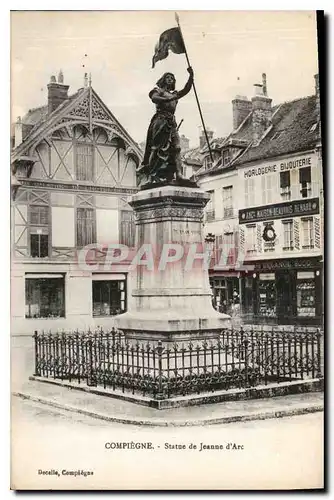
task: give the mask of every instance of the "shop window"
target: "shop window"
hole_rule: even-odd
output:
[[[258,312],[259,316],[270,318],[276,316],[276,296],[275,273],[267,273],[269,274],[260,275],[259,278],[258,292],[259,294],[259,307]]]
[[[93,156],[94,148],[92,144],[76,144],[75,150],[76,166],[76,179],[83,181],[93,181]]]
[[[100,280],[92,281],[93,305],[93,317],[102,316],[111,316],[120,314],[126,311],[126,284],[124,280]]]
[[[135,230],[134,215],[133,211],[121,211],[120,237],[120,243],[127,246],[127,247],[132,248],[135,246]]]
[[[283,229],[283,250],[287,251],[288,250],[293,250],[294,246],[293,235],[293,221],[282,221]]]
[[[86,245],[91,244],[96,242],[96,234],[95,213],[94,209],[88,208],[77,208],[77,228],[76,226],[77,234],[77,246],[82,247]]]
[[[299,175],[300,191],[302,198],[310,197],[312,195],[311,191],[311,167],[307,166],[309,167],[304,167],[299,170]]]
[[[246,277],[244,283],[245,283],[244,292],[243,303],[243,307],[245,314],[252,314],[253,312],[253,280],[254,279]]]
[[[302,248],[305,249],[313,249],[314,247],[314,227],[313,218],[310,218],[306,219],[302,219],[302,225],[303,243]]]
[[[284,172],[280,172],[280,190],[281,196],[283,200],[290,200],[291,198],[291,188],[290,171],[282,171]]]
[[[256,252],[256,242],[257,244],[256,236],[257,238],[256,229],[256,225],[251,225],[253,226],[247,226],[246,229],[246,250],[247,254],[257,253]]]
[[[28,277],[25,282],[25,293],[26,303],[25,307],[26,311],[25,318],[58,318],[65,317],[65,290],[64,277],[44,277],[32,278]]]
[[[315,316],[316,312],[315,304],[316,300],[315,289],[315,284],[314,277],[310,279],[297,279],[297,284],[296,288],[297,296],[297,316],[308,317]]]

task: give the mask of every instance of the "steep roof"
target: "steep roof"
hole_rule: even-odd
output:
[[[287,102],[273,108],[272,126],[256,147],[248,147],[232,164],[239,165],[257,160],[275,157],[285,154],[292,153],[314,148],[317,142],[318,136],[318,126],[314,126],[318,121],[316,102],[316,96],[310,96]],[[251,140],[250,136],[252,125],[250,119],[245,121],[244,125],[237,133],[232,135],[234,138]]]
[[[195,147],[195,148],[191,148],[187,150],[182,153],[182,159],[185,163],[198,166],[202,165],[201,147]]]
[[[316,95],[306,97],[297,99],[277,105],[272,108],[272,121],[271,126],[267,129],[262,138],[257,146],[253,146],[252,142],[253,138],[252,123],[252,110],[236,131],[231,132],[229,136],[222,141],[220,145],[221,149],[226,145],[238,141],[244,146],[240,148],[240,152],[229,164],[222,166],[222,157],[207,171],[203,167],[198,171],[196,175],[214,175],[226,170],[244,165],[250,162],[272,158],[291,153],[306,151],[315,147],[319,139],[319,117],[317,109]]]
[[[62,102],[54,111],[48,114],[48,106],[46,105],[31,109],[22,119],[22,143],[13,151],[12,160],[14,160],[25,152],[30,146],[38,141],[41,134],[46,134],[48,129],[60,120],[74,109],[83,105],[84,101],[87,97],[89,90],[88,88],[81,88]],[[94,103],[105,116],[104,120],[107,119],[111,121],[115,129],[122,136],[136,149],[138,154],[142,154],[140,148],[114,116],[94,90],[92,88],[92,99]],[[93,107],[93,120],[95,111]]]

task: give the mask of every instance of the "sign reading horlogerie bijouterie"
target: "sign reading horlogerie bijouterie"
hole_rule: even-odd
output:
[[[317,214],[319,213],[319,198],[313,198],[311,199],[307,199],[301,200],[270,205],[266,205],[252,208],[239,210],[239,222],[240,224],[252,222],[256,222],[277,219],[300,216],[307,216]]]
[[[247,178],[257,176],[261,176],[266,174],[278,172],[283,171],[292,170],[304,167],[312,167],[312,156],[305,156],[307,157],[297,158],[282,161],[264,166],[253,167],[248,169],[244,171],[244,178]]]

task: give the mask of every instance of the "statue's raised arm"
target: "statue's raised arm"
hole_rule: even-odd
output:
[[[182,174],[182,169],[180,141],[176,123],[174,115],[178,100],[188,94],[191,89],[193,82],[193,69],[188,67],[189,77],[185,87],[179,92],[175,90],[176,79],[172,73],[165,73],[157,82],[155,87],[150,91],[149,96],[156,107],[156,112],[152,119],[148,129],[144,158],[141,167],[138,172],[141,181],[144,176],[147,184],[170,182],[175,179],[178,182],[189,185],[194,185],[196,184],[186,180]]]

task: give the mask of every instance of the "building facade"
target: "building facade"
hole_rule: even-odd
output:
[[[12,233],[11,293],[12,334],[32,334],[34,330],[50,330],[110,326],[112,316],[126,310],[128,290],[127,263],[109,266],[105,262],[108,245],[122,243],[134,247],[134,226],[132,209],[127,202],[128,196],[137,191],[136,170],[142,156],[141,150],[105,105],[88,82],[72,96],[68,95],[68,86],[64,84],[64,77],[60,71],[58,81],[53,76],[48,86],[48,104],[30,111],[15,123],[11,163],[12,179],[11,229]],[[88,244],[92,249],[88,255],[82,251]]]
[[[228,312],[236,311],[244,321],[289,324],[322,324],[323,284],[323,192],[319,82],[316,74],[314,95],[274,106],[267,94],[266,75],[261,84],[256,84],[252,100],[240,95],[232,101],[233,113],[233,131],[220,145],[220,157],[208,170],[203,157],[203,168],[196,174],[202,188],[211,192],[212,200],[206,220],[206,233],[215,236],[216,246],[223,247],[225,255],[229,255],[229,246],[234,245],[234,250],[227,261],[228,265],[220,269],[215,259],[210,271],[214,303],[218,309],[224,310],[221,305],[223,299]],[[233,236],[226,235],[226,221],[221,215],[229,213],[230,206],[232,218],[229,222]]]

